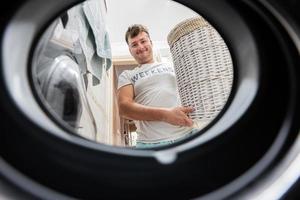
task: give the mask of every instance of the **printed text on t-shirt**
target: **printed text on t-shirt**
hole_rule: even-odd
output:
[[[134,84],[137,80],[144,78],[158,74],[167,73],[174,73],[174,69],[171,67],[160,66],[147,70],[137,73],[136,74],[132,76],[131,80]]]

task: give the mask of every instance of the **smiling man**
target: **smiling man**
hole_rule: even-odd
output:
[[[147,28],[142,25],[136,24],[129,27],[126,33],[125,38],[131,54],[137,62],[139,66],[132,70],[126,70],[120,74],[118,81],[118,101],[120,116],[134,121],[137,128],[137,148],[141,148],[154,147],[173,143],[184,136],[193,132],[193,121],[186,115],[194,110],[190,107],[181,107],[173,66],[169,63],[161,63],[155,62],[153,55],[152,42]]]

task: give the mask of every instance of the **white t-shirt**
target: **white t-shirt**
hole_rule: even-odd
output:
[[[176,107],[181,105],[177,87],[174,69],[172,65],[168,63],[152,63],[142,65],[132,70],[126,70],[120,74],[118,81],[118,89],[126,85],[132,84],[134,88],[134,98],[135,102],[144,105],[154,107],[160,107],[169,108]],[[137,141],[146,143],[166,141],[175,140],[181,137],[193,129],[190,127],[183,127],[175,126],[165,122],[159,121],[134,121],[137,128]]]

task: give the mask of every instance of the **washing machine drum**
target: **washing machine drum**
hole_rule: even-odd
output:
[[[228,101],[221,113],[199,134],[175,144],[163,147],[144,150],[108,146],[89,141],[68,133],[47,112],[37,96],[31,76],[32,53],[41,34],[53,19],[80,1],[65,0],[61,1],[29,1],[10,1],[2,8],[1,21],[1,43],[0,98],[1,120],[0,143],[0,197],[18,199],[66,199],[70,198],[85,199],[127,199],[146,198],[191,199],[195,198],[210,199],[295,199],[299,198],[299,162],[300,154],[298,133],[299,129],[299,33],[300,18],[298,10],[300,3],[293,1],[255,1],[248,0],[236,2],[209,0],[198,1],[180,0],[176,1],[199,13],[209,21],[223,37],[231,54],[234,70],[233,88]],[[63,104],[74,105],[70,116],[67,120],[70,126],[75,126],[81,111],[79,83],[76,77],[67,75],[71,72],[64,68],[62,60],[75,64],[66,57],[62,56],[49,65],[48,72],[59,73],[58,79],[46,78],[43,87],[48,88],[44,94],[59,117],[64,117],[67,112],[61,113],[57,107]],[[59,93],[67,93],[74,97],[71,101],[61,97]],[[53,96],[60,104],[51,104]],[[55,88],[57,84],[65,87]]]

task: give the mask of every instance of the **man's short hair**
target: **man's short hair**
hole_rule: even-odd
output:
[[[150,40],[150,37],[148,29],[146,26],[139,24],[135,24],[129,27],[128,28],[125,35],[125,39],[128,45],[128,38],[132,38],[138,35],[139,33],[143,32],[147,33],[147,34]]]

